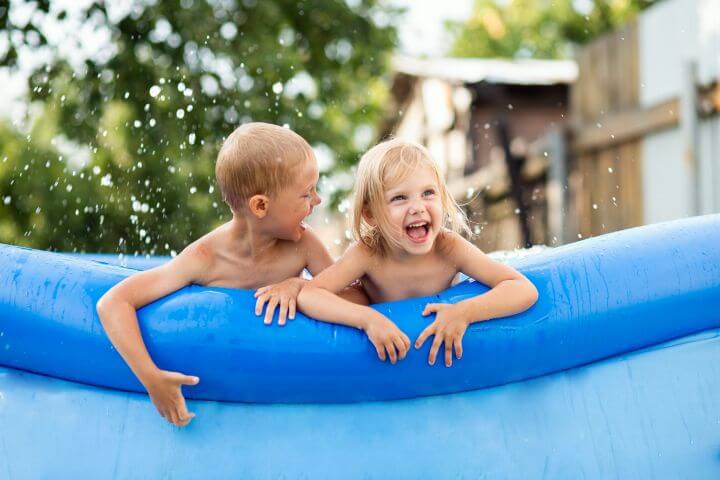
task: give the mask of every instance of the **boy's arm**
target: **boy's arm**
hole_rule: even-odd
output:
[[[303,288],[298,297],[298,306],[305,314],[322,321],[354,327],[363,330],[375,347],[379,358],[384,362],[388,356],[393,364],[397,362],[398,358],[403,359],[407,353],[410,343],[408,338],[394,323],[378,312],[366,306],[353,303],[336,295],[351,283],[364,275],[368,259],[360,246],[353,244],[338,261],[321,272]]]
[[[462,272],[491,288],[488,292],[454,304],[428,304],[423,312],[425,316],[435,313],[437,318],[420,334],[415,343],[416,348],[420,348],[427,338],[433,335],[435,337],[430,350],[429,363],[434,364],[438,350],[444,342],[445,348],[445,366],[452,366],[452,349],[455,348],[456,359],[462,358],[462,338],[466,329],[471,323],[516,314],[528,309],[537,301],[538,295],[537,289],[526,277],[511,267],[493,260],[472,244],[456,233],[448,233],[445,239],[449,259]]]
[[[198,383],[199,378],[162,370],[157,367],[148,353],[140,332],[136,311],[143,306],[196,281],[209,264],[208,256],[192,245],[174,259],[162,266],[135,274],[125,279],[106,292],[97,303],[97,312],[109,339],[148,392],[153,402],[162,416],[177,426],[187,425],[194,415],[188,412],[181,391],[181,385],[194,385]]]
[[[297,305],[297,297],[308,280],[297,277],[293,277],[280,282],[262,287],[256,290],[255,295],[256,300],[255,311],[256,316],[260,316],[265,308],[264,324],[270,325],[277,309],[278,311],[278,325],[285,326],[287,318],[291,320],[295,318]],[[317,236],[311,229],[307,228],[301,240],[298,245],[298,249],[303,251],[305,255],[305,266],[314,277],[333,264],[333,260],[325,247]],[[340,292],[338,296],[354,303],[366,305],[369,303],[366,295],[361,285],[347,287]]]

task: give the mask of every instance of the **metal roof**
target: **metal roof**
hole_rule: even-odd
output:
[[[578,68],[576,62],[571,60],[546,60],[524,59],[515,60],[501,59],[457,58],[437,58],[423,59],[411,57],[397,56],[392,59],[395,72],[412,76],[441,79],[453,82],[469,84],[483,82],[498,84],[531,85],[567,84],[575,81],[578,75]]]

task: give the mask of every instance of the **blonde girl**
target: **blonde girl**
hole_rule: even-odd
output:
[[[462,337],[471,323],[507,316],[527,310],[537,299],[537,291],[533,284],[513,268],[494,261],[460,235],[468,229],[465,216],[451,196],[437,165],[423,146],[400,139],[393,139],[376,145],[363,156],[358,168],[353,211],[353,232],[355,241],[337,263],[323,271],[303,289],[298,299],[298,305],[303,312],[319,320],[356,327],[365,331],[383,362],[388,357],[393,364],[405,357],[410,347],[410,340],[392,321],[369,307],[348,302],[334,295],[356,280],[361,281],[371,303],[394,301],[414,297],[434,295],[451,286],[460,271],[491,288],[484,294],[453,304],[432,303],[426,306],[423,316],[435,314],[435,318],[415,340],[415,347],[420,348],[429,337],[434,336],[428,360],[432,366],[440,349],[444,344],[445,366],[452,366],[453,348],[457,359],[462,357]]]

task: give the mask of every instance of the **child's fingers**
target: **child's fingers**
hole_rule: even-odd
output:
[[[285,325],[289,306],[288,304],[288,300],[286,298],[282,298],[280,302],[279,317],[278,325],[283,326]]]
[[[186,375],[182,375],[182,376],[178,378],[177,383],[178,381],[178,385],[187,385],[191,386],[196,385],[199,383],[199,377]]]
[[[401,337],[397,337],[393,339],[393,343],[399,354],[399,359],[401,360],[405,358],[407,354],[407,348],[405,343]]]
[[[415,348],[417,349],[421,348],[424,343],[429,336],[433,334],[435,327],[435,322],[434,322],[428,326],[424,329],[416,340],[415,344]]]
[[[459,336],[454,339],[454,345],[456,357],[458,360],[462,358],[463,351],[462,342],[462,338],[463,337]]]
[[[179,419],[177,411],[174,408],[170,410],[168,419],[173,425],[178,426],[179,426]]]
[[[269,296],[270,295],[264,294],[263,294],[257,299],[255,309],[255,315],[257,316],[261,315],[264,305],[268,300]]]
[[[257,289],[254,296],[256,298],[264,293],[271,287],[268,286],[264,286],[266,287],[261,287]]]
[[[430,365],[434,365],[439,348],[442,343],[442,339],[440,335],[436,332],[430,351],[428,359]]]
[[[394,344],[393,344],[392,340],[390,340],[385,344],[385,348],[387,352],[391,362],[393,365],[396,364],[397,360],[397,355]]]
[[[266,310],[264,321],[265,325],[270,325],[274,316],[276,308],[277,308],[279,301],[275,296],[269,300]]]
[[[296,301],[295,299],[291,299],[289,303],[289,318],[290,320],[294,320],[296,315]]]
[[[383,346],[381,345],[374,344],[375,348],[376,348],[377,354],[379,359],[384,362],[386,360],[386,356],[385,351]]]
[[[409,338],[405,333],[401,331],[401,338],[405,346],[406,353],[409,350],[410,348],[411,343]]]
[[[436,313],[438,308],[438,304],[431,303],[426,305],[424,311],[423,309],[422,315],[425,316],[429,315],[431,313]]]
[[[445,339],[445,363],[446,367],[448,367],[452,366],[452,343],[448,340],[450,339]]]

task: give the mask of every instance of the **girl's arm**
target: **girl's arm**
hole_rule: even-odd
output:
[[[348,249],[338,262],[324,270],[304,287],[298,297],[298,305],[301,311],[307,315],[322,321],[354,327],[365,331],[376,350],[379,358],[384,362],[388,356],[392,363],[404,358],[410,346],[409,338],[391,321],[378,312],[366,306],[350,302],[336,295],[353,282],[365,275],[365,267],[371,258],[362,246],[355,244]]]
[[[416,348],[420,348],[428,337],[434,335],[429,357],[429,363],[433,364],[440,346],[445,343],[445,365],[451,367],[453,346],[458,360],[462,355],[462,338],[467,327],[472,323],[516,314],[528,309],[537,301],[538,293],[534,285],[524,276],[513,268],[493,260],[472,244],[455,233],[448,233],[443,240],[450,259],[460,271],[491,288],[488,292],[454,304],[428,304],[422,315],[436,314],[436,320],[427,327],[416,340]]]
[[[453,244],[450,256],[458,266],[458,270],[491,288],[488,292],[458,303],[466,313],[467,318],[470,323],[513,315],[529,309],[537,300],[538,294],[536,287],[523,275],[513,268],[492,259],[471,243],[457,234],[453,234],[452,238]]]

